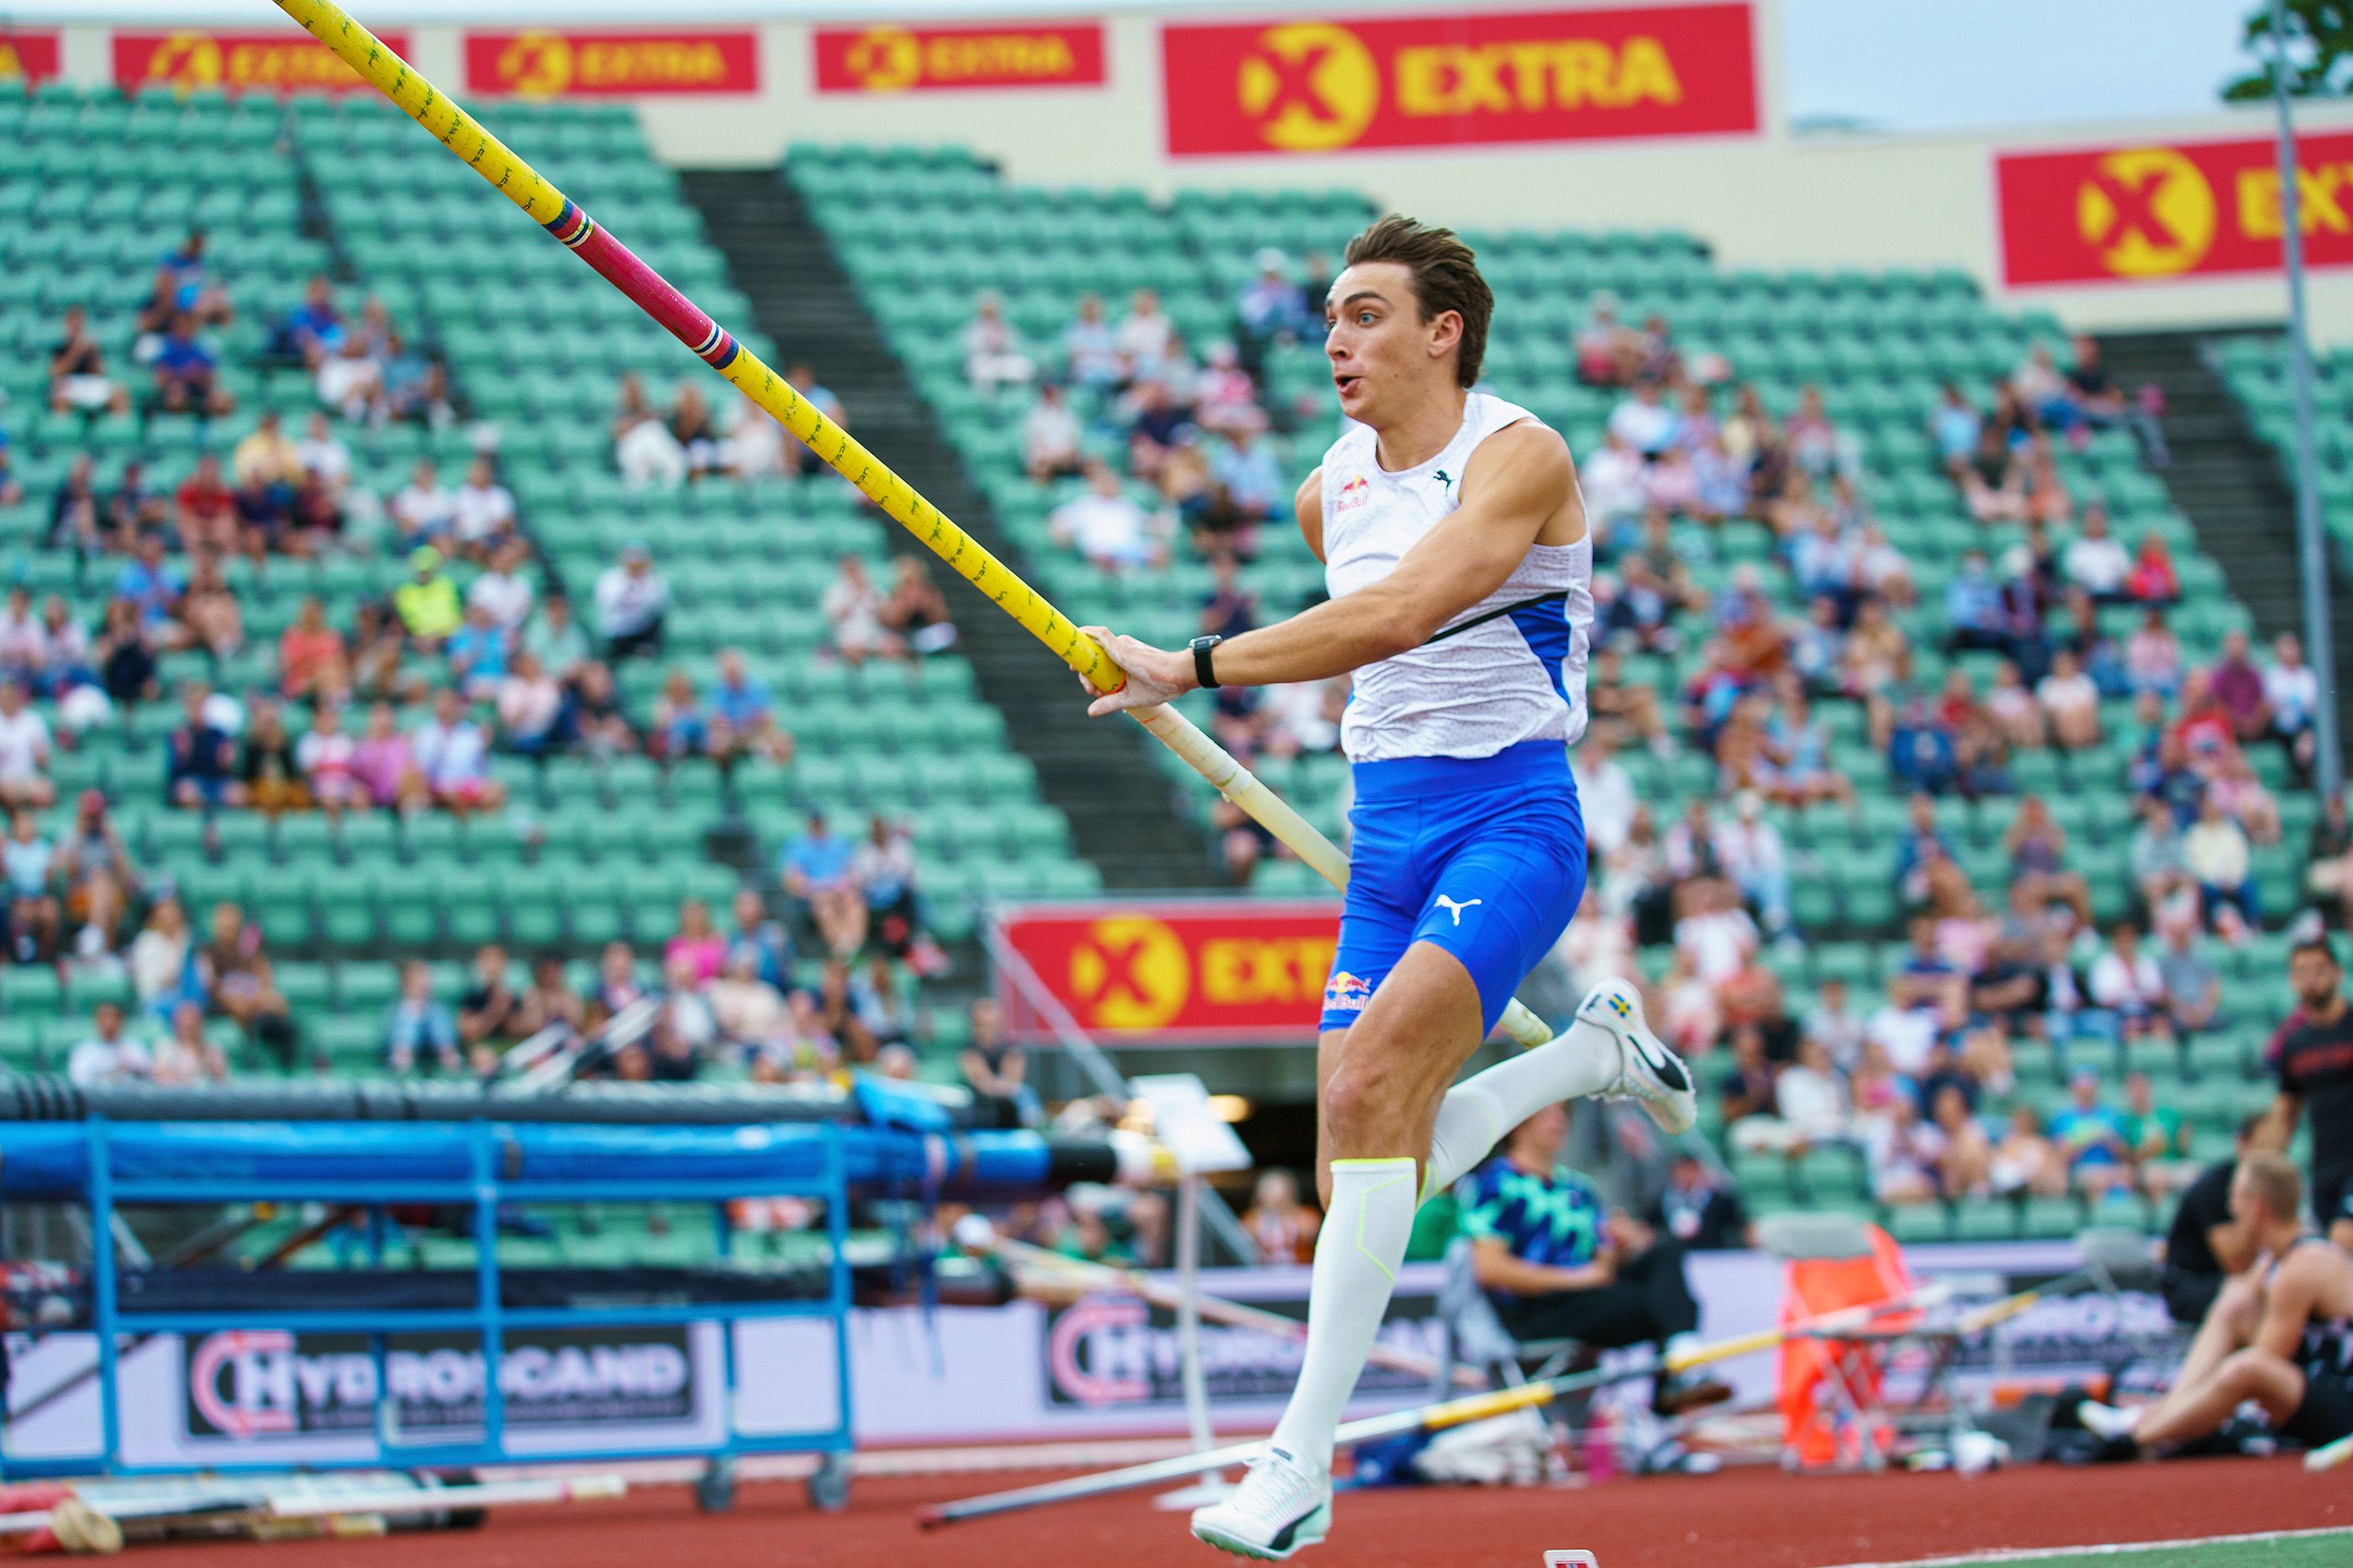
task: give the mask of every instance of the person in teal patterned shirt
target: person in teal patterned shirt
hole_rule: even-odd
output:
[[[1508,1134],[1498,1151],[1457,1186],[1462,1232],[1472,1239],[1474,1278],[1488,1293],[1506,1330],[1520,1342],[1567,1337],[1596,1350],[1654,1343],[1664,1355],[1695,1342],[1699,1310],[1686,1279],[1682,1247],[1630,1216],[1609,1214],[1598,1189],[1583,1176],[1558,1165],[1569,1122],[1565,1107],[1556,1104],[1539,1110]],[[1666,1414],[1727,1398],[1730,1389],[1714,1380],[1678,1380],[1662,1374],[1654,1393],[1654,1406]]]

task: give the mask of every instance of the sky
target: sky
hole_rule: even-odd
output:
[[[1788,112],[1799,131],[1846,126],[1898,132],[1939,132],[2101,119],[2171,116],[2213,110],[2222,83],[2251,68],[2239,45],[2244,18],[2257,0],[1781,0]]]

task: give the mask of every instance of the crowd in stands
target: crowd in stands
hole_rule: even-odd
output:
[[[511,787],[501,759],[644,757],[786,766],[796,740],[770,689],[736,649],[720,649],[705,668],[670,665],[650,704],[625,708],[617,675],[633,661],[663,662],[675,605],[670,583],[646,544],[626,544],[575,604],[539,561],[487,426],[465,430],[473,454],[455,476],[425,456],[387,495],[356,483],[349,434],[394,422],[454,427],[461,406],[441,364],[372,296],[352,311],[330,279],[312,279],[294,309],[269,323],[258,359],[268,405],[242,410],[223,384],[214,331],[239,313],[194,231],[160,261],[126,365],[80,306],[65,310],[48,364],[50,409],[79,421],[197,417],[196,452],[179,484],[167,487],[135,456],[109,479],[91,454],[75,458],[48,500],[44,547],[72,553],[77,592],[34,595],[19,578],[0,595],[0,812],[6,813],[0,934],[8,962],[130,979],[135,1001],[98,1010],[90,1040],[68,1054],[77,1080],[192,1081],[228,1071],[220,1040],[241,1038],[284,1071],[310,1067],[256,923],[236,904],[184,911],[174,866],[135,863],[102,791],[59,795],[58,756],[121,731],[161,734],[152,757],[164,807],[202,816],[209,854],[228,815],[501,815]],[[921,928],[913,852],[904,827],[878,819],[838,857],[820,820],[777,859],[774,918],[748,887],[727,939],[691,903],[649,988],[627,949],[606,953],[596,985],[575,989],[548,963],[512,992],[492,975],[503,954],[480,954],[473,987],[448,994],[431,965],[410,963],[385,1027],[384,1062],[391,1071],[485,1071],[493,1053],[547,1022],[591,1028],[638,991],[663,999],[654,1028],[598,1070],[672,1079],[723,1060],[755,1077],[799,1077],[839,1061],[869,1062],[909,1039],[911,979],[945,965]],[[813,472],[815,457],[747,401],[721,430],[691,382],[659,413],[632,375],[613,426],[616,466],[634,484],[782,478]],[[849,662],[914,659],[955,641],[944,600],[911,557],[880,584],[850,555],[822,602],[830,654]],[[280,561],[324,557],[359,562],[375,580],[357,600],[311,595]],[[841,404],[797,364],[787,381],[839,424]],[[793,922],[818,935],[823,962],[795,979]],[[167,706],[174,721],[141,726],[147,707]],[[501,819],[532,843],[529,813]]]

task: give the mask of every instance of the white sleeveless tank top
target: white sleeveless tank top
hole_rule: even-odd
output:
[[[1343,723],[1343,747],[1353,763],[1418,757],[1484,758],[1529,740],[1575,742],[1586,728],[1585,679],[1592,619],[1590,535],[1568,546],[1533,545],[1499,590],[1461,614],[1419,648],[1358,668]],[[1322,467],[1322,520],[1328,593],[1335,599],[1384,580],[1410,549],[1459,505],[1462,472],[1478,445],[1497,431],[1535,416],[1492,395],[1472,391],[1466,399],[1461,429],[1440,452],[1410,470],[1385,472],[1377,461],[1376,432],[1353,425],[1326,452]]]

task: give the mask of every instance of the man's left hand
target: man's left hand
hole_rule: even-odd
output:
[[[1160,649],[1098,626],[1081,628],[1095,640],[1127,677],[1124,686],[1107,694],[1082,675],[1082,684],[1095,700],[1089,707],[1089,716],[1101,717],[1123,710],[1161,705],[1196,688],[1192,653]]]

